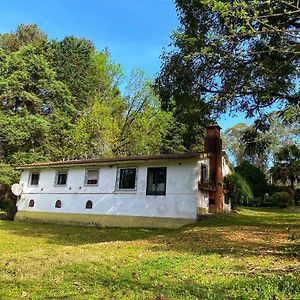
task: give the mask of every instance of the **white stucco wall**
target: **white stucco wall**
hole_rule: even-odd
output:
[[[232,169],[226,159],[223,156],[222,161],[222,169],[223,177],[225,177],[227,175],[232,173],[233,172]],[[224,209],[225,211],[230,212],[231,210],[231,204],[226,204],[224,201]]]
[[[208,159],[186,159],[182,160],[173,160],[146,162],[137,162],[128,164],[113,164],[102,166],[97,166],[99,169],[99,179],[98,186],[85,186],[84,183],[86,167],[82,166],[67,168],[68,172],[67,186],[54,186],[55,174],[59,168],[50,168],[40,169],[40,177],[38,186],[30,186],[28,183],[31,170],[23,170],[20,182],[23,186],[24,192],[18,204],[18,211],[29,211],[73,213],[98,214],[116,215],[181,218],[196,219],[197,207],[201,207],[208,206],[208,199],[198,191],[199,167],[202,163],[208,164]],[[152,196],[146,194],[147,167],[167,167],[167,173],[166,196]],[[135,191],[120,191],[116,190],[117,167],[137,167],[137,187]],[[92,200],[93,204],[93,209],[85,209],[85,205],[88,200]],[[55,204],[56,200],[62,200],[62,208],[55,208]],[[34,207],[28,207],[29,199],[34,199],[35,203]]]

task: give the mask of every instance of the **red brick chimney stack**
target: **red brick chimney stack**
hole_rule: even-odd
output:
[[[224,197],[223,186],[222,161],[222,140],[220,136],[220,132],[221,128],[218,124],[207,127],[207,135],[205,139],[204,149],[206,153],[211,153],[210,164],[209,178],[212,189],[209,193],[209,212],[222,212],[223,210]]]

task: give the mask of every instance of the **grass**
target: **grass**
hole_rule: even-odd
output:
[[[300,213],[295,211],[244,209],[238,213],[200,221],[195,225],[176,230],[150,229],[106,229],[22,223],[0,221],[0,299],[154,299],[158,300],[175,299],[300,299]]]

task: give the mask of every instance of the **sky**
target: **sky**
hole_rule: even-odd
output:
[[[159,71],[161,63],[160,56],[164,47],[166,49],[171,42],[171,34],[179,25],[173,0],[50,0],[2,0],[0,12],[0,33],[14,32],[19,24],[37,24],[41,30],[45,32],[50,39],[61,39],[65,36],[74,36],[88,39],[92,41],[98,50],[108,49],[114,62],[121,64],[125,74],[129,76],[131,69],[142,69],[150,76],[155,76]],[[225,129],[245,120],[241,114],[236,117],[223,116],[219,122],[220,126]]]

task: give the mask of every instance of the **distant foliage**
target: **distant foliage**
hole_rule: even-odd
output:
[[[270,207],[271,206],[282,208],[286,208],[294,205],[294,197],[290,194],[286,192],[276,192],[268,199],[268,203]]]
[[[224,182],[224,186],[227,191],[228,189],[228,194],[231,200],[232,206],[232,208],[235,208],[241,205],[248,205],[253,199],[253,194],[251,190],[251,188],[247,182],[241,175],[237,173],[233,173],[226,176],[225,175]]]
[[[239,123],[230,128],[226,129],[223,134],[224,139],[224,147],[232,156],[235,164],[237,165],[241,164],[243,160],[248,160],[253,165],[265,171],[275,162],[275,155],[282,146],[295,143],[300,145],[300,129],[298,123],[286,124],[280,119],[277,111],[273,111],[260,122],[254,122],[253,124],[247,125],[244,123]]]
[[[274,165],[270,170],[272,178],[276,182],[290,186],[290,189],[293,194],[295,193],[296,185],[300,179],[300,148],[295,144],[291,144],[281,148],[275,155],[275,161]]]

